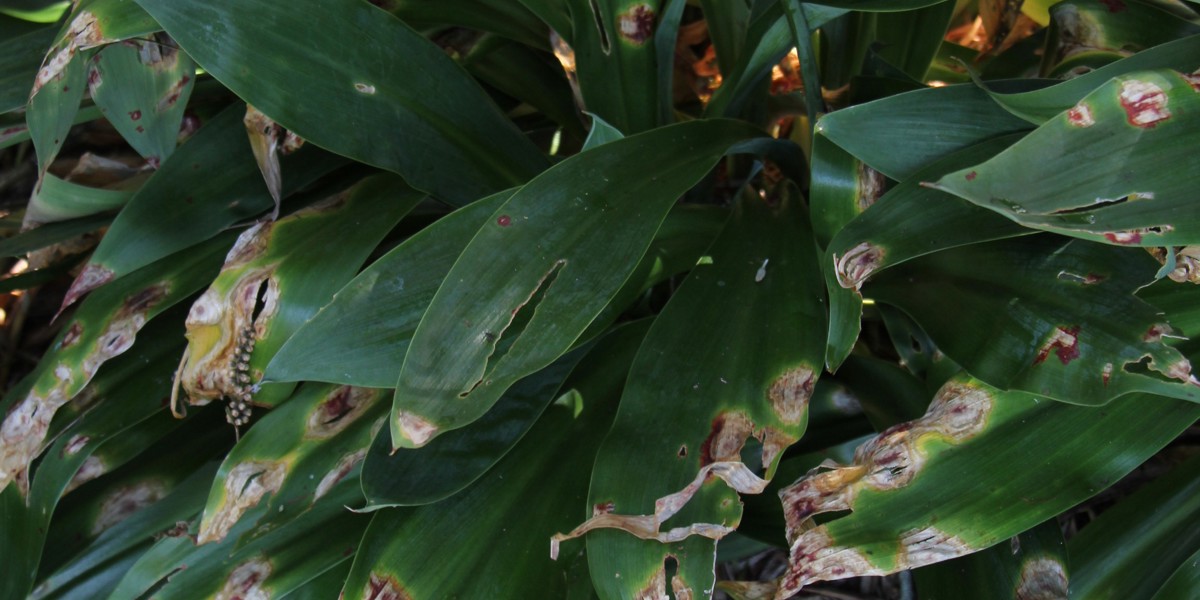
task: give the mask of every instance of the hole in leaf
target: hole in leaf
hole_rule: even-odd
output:
[[[600,44],[602,52],[607,55],[610,54],[610,43],[604,22],[601,9],[598,4],[597,0],[590,0],[589,4],[595,24],[597,28],[600,38]]]
[[[459,398],[465,398],[478,387],[486,382],[491,369],[510,351],[515,342],[519,339],[537,311],[537,306],[541,303],[549,289],[567,262],[560,259],[553,264],[551,268],[543,277],[528,298],[513,310],[511,319],[507,325],[498,332],[486,331],[482,337],[484,343],[492,344],[492,350],[488,357],[483,370],[484,375],[469,388],[459,394]]]
[[[266,305],[266,297],[269,286],[269,278],[264,278],[259,285],[255,298],[255,302],[251,317],[251,323],[257,322],[258,319]]]

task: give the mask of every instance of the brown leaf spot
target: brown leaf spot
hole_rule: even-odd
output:
[[[98,19],[89,11],[84,10],[78,12],[62,35],[61,47],[45,60],[37,74],[30,94],[30,98],[36,95],[43,86],[54,80],[61,78],[63,72],[79,50],[96,46],[104,41]],[[66,85],[62,91],[67,91]]]
[[[1059,326],[1054,329],[1049,338],[1041,347],[1033,362],[1035,366],[1044,362],[1052,351],[1053,351],[1063,365],[1067,365],[1079,356],[1078,341],[1079,326]]]
[[[379,574],[374,572],[370,574],[368,582],[363,591],[364,600],[412,600],[411,596],[406,593],[396,578]]]
[[[1160,122],[1170,118],[1171,114],[1167,106],[1167,94],[1158,86],[1151,82],[1135,80],[1124,80],[1121,85],[1119,100],[1127,115],[1127,120],[1131,125],[1142,128],[1153,128]]]
[[[1104,386],[1108,385],[1112,375],[1114,368],[1113,363],[1106,363],[1102,370],[1102,381]]]
[[[1160,343],[1165,335],[1169,334],[1173,331],[1169,325],[1165,324],[1155,324],[1150,327],[1142,337],[1143,341],[1147,343]]]
[[[322,497],[350,473],[358,464],[362,462],[366,455],[366,450],[365,448],[346,455],[341,458],[336,466],[322,478],[318,484],[314,493],[314,502],[318,499]]]
[[[605,501],[594,504],[593,509],[593,517],[604,514],[611,514],[615,509],[615,505],[613,501],[609,500],[610,501]]]
[[[277,492],[287,476],[287,466],[284,462],[249,461],[236,464],[224,477],[224,497],[214,513],[204,515],[196,543],[201,544],[222,540],[246,511],[255,506],[269,493]]]
[[[1090,106],[1083,102],[1081,102],[1067,111],[1067,118],[1070,125],[1083,128],[1089,127],[1095,124],[1095,120]]]
[[[1117,13],[1123,11],[1127,8],[1125,4],[1122,0],[1100,0],[1106,7],[1109,13]]]
[[[66,295],[59,312],[75,303],[81,297],[87,293],[115,279],[115,273],[111,270],[93,263],[89,263],[73,282]]]
[[[139,121],[142,116],[142,110],[135,110],[128,113],[129,117],[132,121]]]
[[[78,453],[90,441],[90,437],[79,434],[76,434],[71,438],[63,448],[60,456],[64,458]]]
[[[862,242],[849,250],[839,258],[836,254],[833,256],[835,272],[839,285],[847,289],[859,289],[864,281],[882,264],[885,256],[884,250],[868,242]]]
[[[96,520],[92,524],[91,535],[97,535],[127,518],[136,512],[158,501],[167,495],[169,490],[161,481],[150,480],[132,484],[118,488],[102,501]]]
[[[430,441],[439,431],[438,426],[424,418],[408,412],[400,411],[396,418],[398,428],[403,437],[412,442],[415,447],[421,447]]]
[[[652,37],[655,27],[656,15],[652,7],[647,4],[635,4],[618,16],[618,34],[625,40],[635,45],[643,44]]]
[[[59,344],[59,349],[69,348],[78,342],[83,332],[83,326],[81,322],[75,321],[65,332]]]
[[[968,173],[967,173],[965,177],[966,181],[971,181],[975,180],[977,176],[977,172],[976,171],[972,171]]]
[[[1180,73],[1181,77],[1186,81],[1194,91],[1200,92],[1200,69],[1191,73]]]
[[[1105,238],[1110,242],[1123,245],[1137,244],[1141,242],[1141,233],[1135,229],[1131,231],[1117,232],[1109,232],[1104,234]]]
[[[306,425],[306,437],[324,439],[337,434],[356,421],[379,397],[379,391],[366,388],[348,386],[340,386],[332,391],[316,408],[308,417]]]
[[[768,397],[774,411],[783,423],[790,425],[798,424],[804,415],[813,391],[815,380],[813,369],[806,366],[798,366],[787,370],[773,381],[768,392]]]
[[[95,479],[107,472],[107,466],[98,456],[92,455],[86,458],[75,473],[64,491],[64,494],[72,491],[81,485],[87,482]]]
[[[857,193],[857,205],[859,212],[864,211],[871,206],[883,195],[887,181],[886,176],[864,163],[859,163],[856,181]]]
[[[700,446],[700,463],[702,467],[716,462],[735,461],[739,460],[741,450],[747,437],[751,435],[754,426],[747,416],[741,413],[733,412],[724,412],[713,419],[710,433]]]
[[[497,218],[497,224],[501,227],[507,227],[511,224],[512,220],[509,215],[502,215]]]
[[[1068,579],[1065,567],[1061,562],[1047,557],[1026,560],[1021,570],[1015,596],[1017,600],[1065,600],[1068,596]]]
[[[666,600],[668,597],[666,591],[666,574],[665,565],[654,572],[642,588],[638,590],[634,596],[634,600]]]
[[[263,582],[272,574],[272,566],[265,557],[256,557],[237,566],[229,575],[220,591],[215,595],[214,600],[266,600],[271,597],[270,593],[262,587]]]

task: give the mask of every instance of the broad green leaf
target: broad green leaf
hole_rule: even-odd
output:
[[[338,597],[348,576],[353,561],[347,560],[327,570],[318,576],[293,589],[281,597],[287,600],[325,600]]]
[[[86,217],[119,209],[127,203],[134,194],[136,190],[120,189],[106,189],[91,187],[68,181],[47,173],[42,178],[27,206],[25,217],[26,227],[38,227],[42,224]],[[111,216],[106,216],[105,220],[111,220]]]
[[[959,600],[965,590],[969,590],[972,598],[980,600],[1012,600],[1016,598],[1068,598],[1068,585],[1067,552],[1057,520],[1051,519],[1027,531],[982,551],[918,569],[914,571],[918,595],[923,600]]]
[[[1200,405],[1142,394],[1122,397],[1099,409],[1046,401],[1018,392],[1004,392],[962,375],[948,382],[937,394],[924,418],[889,429],[858,448],[853,464],[810,474],[781,492],[791,545],[791,563],[778,595],[783,598],[811,582],[865,575],[880,575],[930,564],[985,549],[1025,530],[1096,494],[1154,454],[1200,416]],[[811,521],[814,515],[850,510],[849,514],[817,526]]]
[[[366,511],[386,507],[423,505],[441,501],[467,488],[499,461],[520,441],[556,397],[565,379],[579,361],[585,349],[581,348],[565,355],[544,369],[519,381],[508,390],[494,408],[472,424],[439,437],[421,449],[401,449],[393,451],[388,435],[378,435],[372,443],[363,467],[362,486],[367,499]]]
[[[473,486],[439,503],[409,508],[389,508],[375,511],[342,594],[346,600],[374,599],[405,594],[415,597],[564,598],[571,563],[578,559],[575,547],[555,562],[546,554],[551,534],[570,526],[584,511],[589,469],[597,448],[612,420],[631,360],[645,332],[645,325],[636,323],[619,328],[596,345],[575,370],[565,387],[571,390],[550,406],[521,442]],[[447,549],[455,558],[447,561],[431,548]]]
[[[622,132],[596,115],[591,115],[591,127],[588,134],[581,151],[585,151],[609,142],[617,140],[625,137]]]
[[[906,180],[930,162],[993,137],[1031,129],[1030,123],[1011,114],[992,101],[987,93],[973,85],[963,84],[951,86],[918,90],[839,110],[824,116],[817,124],[816,132],[823,135],[871,167],[898,181]]]
[[[177,49],[169,38],[162,38],[130,43],[109,45],[97,52],[88,64],[88,89],[90,95],[107,119],[122,136],[152,167],[156,167],[174,151],[185,109],[194,84],[195,66],[190,57]]]
[[[489,193],[521,183],[546,167],[546,159],[498,110],[478,85],[439,48],[393,16],[360,0],[296,0],[284,6],[269,0],[219,0],[197,3],[168,0],[137,0],[201,67],[274,121],[312,143],[355,160],[399,173],[415,187],[460,206]]]
[[[616,420],[600,451],[592,474],[588,505],[598,507],[594,517],[570,533],[571,537],[588,532],[588,560],[593,579],[602,598],[628,597],[638,594],[665,594],[664,561],[672,555],[678,571],[672,585],[700,594],[714,585],[715,541],[736,527],[742,514],[737,493],[759,493],[767,482],[752,471],[761,464],[766,480],[772,477],[782,452],[803,435],[807,421],[808,401],[821,368],[825,319],[815,248],[797,190],[793,187],[775,206],[767,204],[748,188],[723,231],[708,252],[712,263],[696,266],[655,321],[636,357]],[[762,455],[744,465],[741,451],[752,436]],[[629,478],[631,472],[647,473],[647,477]]]
[[[11,37],[0,43],[0,113],[8,112],[25,106],[29,98],[29,93],[45,52],[55,39],[57,32],[53,27],[43,27],[18,36]]]
[[[248,422],[251,403],[271,407],[290,396],[294,383],[260,385],[263,370],[286,340],[347,282],[396,223],[426,196],[409,187],[400,177],[385,172],[368,178],[317,203],[274,222],[260,222],[242,233],[230,251],[221,272],[194,304],[186,322],[189,344],[178,376],[190,403],[200,405],[226,397],[231,401],[227,408],[230,422],[238,426]]]
[[[1046,235],[975,244],[933,254],[879,274],[864,288],[864,294],[903,310],[925,329],[941,351],[980,379],[1003,389],[1019,389],[1073,404],[1098,405],[1133,391],[1146,391],[1195,401],[1200,398],[1200,388],[1191,377],[1191,363],[1163,340],[1172,333],[1155,308],[1132,295],[1136,289],[1147,282],[1154,260],[1141,252]],[[1181,380],[1172,382],[1158,374]]]
[[[656,59],[656,73],[658,101],[658,122],[663,125],[676,122],[674,95],[675,85],[674,74],[676,66],[676,48],[679,30],[687,0],[665,0],[654,34],[654,40]]]
[[[250,151],[242,121],[244,107],[234,104],[212,119],[166,160],[127,203],[92,256],[87,266],[72,285],[63,305],[69,305],[93,289],[119,278],[160,258],[203,242],[240,221],[254,217],[274,205]],[[283,160],[283,169],[293,175],[285,179],[285,196],[345,163],[342,159],[311,148],[304,148]]]
[[[813,41],[813,29],[799,0],[780,0],[789,26],[798,56],[803,84],[803,91],[808,131],[815,125],[818,115],[825,113],[826,108],[821,89],[822,72],[818,65],[816,51]]]
[[[293,398],[254,424],[225,457],[213,483],[196,538],[198,545],[222,541],[246,514],[261,504],[267,507],[254,532],[256,537],[296,518],[298,514],[309,510],[342,480],[355,481],[375,429],[387,412],[385,396],[382,390],[325,384],[310,384],[299,389]]]
[[[743,51],[749,49],[746,47],[747,33],[750,26],[751,11],[750,2],[738,1],[729,2],[714,0],[701,0],[699,3],[704,15],[708,33],[714,47],[721,74],[732,73]]]
[[[439,286],[463,249],[499,206],[513,194],[510,190],[466,206],[413,236],[365,269],[285,343],[264,372],[265,381],[321,381],[371,387],[394,387],[414,331]],[[722,212],[680,206],[672,210],[630,278],[581,339],[586,339],[608,326],[633,299],[651,285],[692,267],[719,225]],[[339,356],[339,361],[328,360],[331,355]]]
[[[23,492],[26,486],[27,469],[44,441],[54,413],[79,393],[106,361],[123,353],[131,347],[139,330],[161,312],[191,295],[215,276],[221,256],[232,240],[232,236],[224,235],[187,251],[158,261],[95,293],[80,306],[37,366],[33,387],[14,401],[0,428],[4,443],[0,458],[0,490],[15,481]]]
[[[390,424],[393,446],[418,447],[444,431],[466,425],[486,412],[512,382],[545,366],[566,351],[617,292],[645,252],[672,204],[704,175],[722,154],[760,135],[756,129],[739,122],[716,120],[684,123],[611,142],[563,161],[526,185],[496,211],[463,252],[438,291],[415,332],[400,375]],[[658,166],[650,171],[643,167],[653,161]]]
[[[1149,246],[1200,244],[1200,222],[1190,216],[1194,186],[1187,174],[1200,168],[1200,156],[1191,151],[1200,128],[1200,78],[1169,70],[1135,72],[1114,78],[1083,98],[1076,106],[1058,115],[994,158],[941,177],[933,186],[995,211],[1025,226],[1111,244]],[[1170,161],[1171,170],[1162,170],[1163,161]]]
[[[394,387],[413,333],[431,299],[459,255],[486,219],[512,195],[514,191],[504,191],[466,206],[428,226],[374,262],[339,291],[334,298],[286,341],[264,371],[264,380],[274,382],[301,381],[322,381],[377,388]]]
[[[1185,565],[1200,548],[1200,457],[1193,457],[1120,501],[1084,527],[1068,543],[1072,569],[1071,592],[1074,597],[1103,599],[1151,597],[1179,567]]]
[[[32,251],[71,239],[80,235],[95,231],[111,222],[112,216],[103,213],[89,216],[74,218],[34,228],[0,241],[0,256],[15,257],[22,256]],[[51,181],[48,177],[44,183]]]
[[[830,329],[826,357],[828,367],[835,370],[851,351],[860,331],[863,299],[858,290],[872,273],[920,256],[958,246],[1034,233],[973,204],[922,186],[920,182],[991,157],[1018,140],[1021,133],[990,139],[940,159],[880,196],[882,184],[877,173],[860,167],[856,189],[844,191],[836,188],[841,198],[821,205],[831,207],[823,214],[837,216],[856,209],[863,212],[839,230],[826,249],[822,266],[830,304]]]

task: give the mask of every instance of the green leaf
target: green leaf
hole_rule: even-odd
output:
[[[1200,129],[1200,79],[1170,70],[1136,72],[1114,78],[1086,96],[1079,104],[1049,121],[1004,152],[987,161],[946,175],[931,185],[1001,214],[1025,226],[1111,244],[1152,246],[1200,244],[1200,221],[1190,217],[1194,186],[1187,174],[1200,168],[1200,157],[1189,151]],[[1168,159],[1173,169],[1164,171],[1161,167]]]
[[[242,121],[244,107],[236,103],[213,118],[171,156],[143,185],[120,213],[68,293],[63,306],[69,305],[93,289],[121,277],[162,257],[193,246],[210,238],[240,221],[253,217],[274,205],[250,151]],[[283,169],[293,175],[285,179],[284,195],[289,194],[344,163],[342,159],[311,148],[304,148],[283,160]]]
[[[710,539],[685,539],[692,534],[718,539],[737,525],[742,513],[737,493],[759,493],[766,482],[753,473],[760,464],[769,480],[783,451],[802,436],[807,422],[808,401],[821,368],[825,322],[815,250],[797,190],[793,188],[771,207],[749,188],[710,251],[711,263],[696,266],[656,319],[633,364],[616,422],[601,448],[592,474],[588,505],[597,507],[596,516],[570,533],[570,538],[588,532],[588,559],[593,579],[602,598],[628,597],[638,594],[665,594],[664,560],[673,556],[678,572],[671,585],[686,587],[698,594],[713,587],[716,544]],[[743,463],[742,448],[752,436],[762,455]],[[631,472],[648,473],[648,477],[629,478]]]
[[[1149,597],[1165,583],[1180,566],[1186,565],[1200,544],[1200,457],[1193,457],[1119,502],[1084,527],[1068,544],[1072,567],[1071,592],[1078,597],[1099,599]]]
[[[46,172],[35,190],[27,206],[25,217],[26,226],[38,227],[43,223],[50,223],[95,215],[119,209],[126,204],[135,193],[135,190],[123,189],[105,189],[86,186],[59,178]],[[105,216],[105,220],[111,220],[111,216]]]
[[[826,200],[821,206],[831,206],[822,214],[845,218],[839,214],[858,210],[864,212],[840,229],[827,248],[822,265],[830,303],[830,331],[825,360],[830,369],[836,369],[851,351],[860,331],[863,299],[858,290],[866,279],[876,272],[917,257],[958,246],[1034,233],[975,205],[920,185],[922,181],[992,157],[1019,139],[1021,133],[985,141],[940,159],[880,196],[882,186],[877,174],[860,168],[857,185],[851,189],[831,186],[841,197],[823,194],[819,197]]]
[[[509,190],[472,203],[428,226],[377,260],[339,291],[333,299],[286,341],[264,372],[265,382],[320,381],[381,388],[394,386],[413,333],[434,294],[459,255],[484,221],[515,192]]]
[[[112,219],[111,215],[101,214],[96,214],[89,216],[79,217],[41,226],[18,234],[0,241],[0,256],[15,257],[23,256],[29,252],[59,243],[96,230],[108,224]],[[52,181],[48,177],[45,182]]]
[[[1200,588],[1200,550],[1198,550],[1174,572],[1153,597],[1153,600],[1186,600],[1193,595],[1196,589]]]
[[[525,435],[556,396],[564,380],[582,357],[582,349],[567,354],[547,367],[519,381],[508,390],[494,408],[472,424],[439,437],[421,449],[401,449],[393,451],[388,435],[378,435],[372,443],[363,468],[362,484],[367,500],[366,510],[388,507],[425,505],[441,501],[467,488],[507,454]]]
[[[0,43],[0,113],[8,112],[25,106],[29,98],[29,93],[45,51],[55,39],[57,32],[54,27],[40,27],[42,28],[9,38]]]
[[[836,111],[825,116],[818,122],[816,130],[871,167],[898,181],[906,180],[933,161],[990,138],[1031,129],[1029,123],[1010,114],[991,100],[987,93],[973,85],[962,85],[917,90]]]
[[[877,43],[881,44],[879,56],[914,80],[920,82],[925,81],[928,70],[942,44],[956,8],[956,3],[942,2],[911,11],[882,13],[876,16]]]
[[[1003,392],[962,375],[944,385],[924,418],[889,429],[858,448],[853,465],[812,473],[781,492],[791,545],[791,563],[778,595],[783,597],[812,582],[864,575],[880,575],[934,563],[987,548],[1040,523],[1100,491],[1159,450],[1200,416],[1200,405],[1147,395],[1129,395],[1099,409],[1046,401],[1018,392]],[[814,515],[849,510],[849,514],[819,526],[811,522]]]
[[[390,426],[394,446],[419,447],[443,431],[466,425],[486,412],[512,382],[545,366],[566,351],[615,294],[637,264],[675,200],[702,177],[725,151],[760,134],[757,130],[742,123],[718,120],[683,123],[614,141],[563,161],[525,186],[496,211],[463,252],[438,291],[417,328],[399,377]],[[641,168],[653,160],[659,167],[652,170]],[[507,331],[517,318],[519,331]]]
[[[1190,377],[1191,363],[1163,340],[1172,333],[1155,308],[1132,295],[1146,281],[1153,261],[1146,253],[1043,235],[1017,239],[975,244],[933,254],[880,274],[865,287],[864,294],[902,309],[926,330],[941,351],[979,378],[1003,389],[1018,389],[1074,404],[1098,405],[1133,391],[1146,391],[1197,401],[1200,389]],[[1170,382],[1146,371],[1145,367],[1182,381]]]
[[[587,490],[588,470],[578,466],[590,464],[614,414],[630,362],[646,330],[644,322],[620,327],[596,345],[572,375],[562,400],[551,405],[520,443],[473,486],[441,502],[413,508],[387,508],[375,512],[343,591],[346,600],[371,599],[403,594],[419,597],[565,598],[568,572],[576,557],[575,551],[556,563],[543,553],[552,532],[570,526],[582,513]],[[445,548],[453,552],[454,561],[428,549]]]
[[[129,144],[153,166],[157,166],[174,151],[186,105],[194,84],[195,66],[190,57],[173,47],[166,37],[160,39],[124,44],[112,44],[99,51],[89,62],[88,81],[89,94],[109,121]]]
[[[355,160],[399,173],[414,186],[458,206],[526,180],[547,166],[544,156],[507,120],[474,81],[439,48],[399,20],[360,0],[296,0],[285,7],[268,0],[218,0],[201,4],[168,0],[137,0],[206,71],[279,124],[312,143]],[[367,40],[371,43],[348,43],[352,40]]]

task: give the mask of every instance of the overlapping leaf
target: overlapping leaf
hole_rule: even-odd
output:
[[[159,0],[138,0],[199,65],[274,121],[312,143],[361,162],[390,170],[404,176],[412,185],[458,205],[525,181],[547,165],[543,156],[497,109],[475,82],[439,48],[395,18],[360,0],[296,0],[285,7],[268,0],[223,0],[199,4]],[[308,32],[305,43],[296,43],[297,32]],[[314,15],[322,15],[320,28],[311,27]]]
[[[607,143],[564,161],[525,186],[496,211],[459,257],[416,329],[400,375],[390,425],[394,446],[419,447],[443,431],[466,425],[486,412],[512,382],[543,367],[565,352],[617,292],[646,249],[672,204],[728,150],[759,135],[757,130],[740,122],[716,120],[685,123]],[[646,172],[641,166],[658,157],[658,168]]]
[[[1001,214],[1025,226],[1111,244],[1143,246],[1189,245],[1200,242],[1200,224],[1190,214],[1194,186],[1187,174],[1200,168],[1200,157],[1190,151],[1200,130],[1200,77],[1171,70],[1138,71],[1112,79],[1002,153],[989,160],[943,176],[934,186]],[[1172,169],[1161,168],[1169,160]]]

